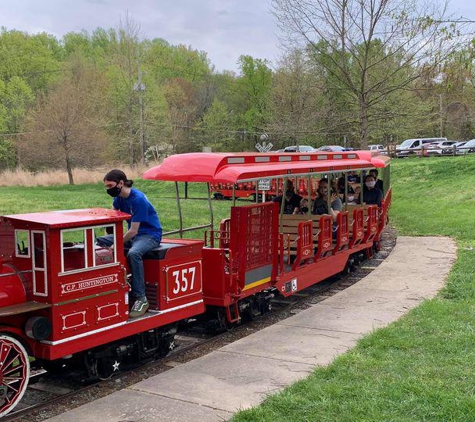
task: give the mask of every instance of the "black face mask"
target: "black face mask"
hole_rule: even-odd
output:
[[[308,209],[309,211],[308,207],[302,207],[301,210],[303,213],[308,213]]]
[[[118,197],[120,195],[122,188],[119,188],[117,185],[113,187],[106,190],[108,195],[110,195],[112,197]]]

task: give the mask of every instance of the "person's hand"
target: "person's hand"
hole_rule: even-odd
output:
[[[114,244],[112,244],[108,249],[112,252],[114,252]]]
[[[331,197],[331,202],[332,202],[338,198],[338,194],[334,192],[332,192]]]

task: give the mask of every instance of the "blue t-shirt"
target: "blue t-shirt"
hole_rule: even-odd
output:
[[[140,224],[137,236],[138,235],[149,235],[160,241],[162,236],[162,227],[158,216],[153,206],[149,201],[145,194],[138,190],[132,188],[128,198],[118,197],[114,198],[113,203],[114,208],[126,213],[131,214],[132,218],[127,222],[130,230],[131,222],[139,222]]]

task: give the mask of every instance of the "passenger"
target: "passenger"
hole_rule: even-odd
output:
[[[342,203],[337,193],[332,190],[330,200],[330,212],[328,212],[328,206],[327,202],[328,194],[328,180],[324,178],[319,181],[319,185],[317,191],[317,197],[314,202],[312,212],[312,214],[319,215],[327,214],[331,215],[333,223],[335,223],[337,219],[337,215],[341,212],[342,208]]]
[[[365,178],[365,183],[363,189],[363,202],[366,204],[377,204],[380,208],[383,197],[383,194],[381,190],[376,188],[376,180],[374,176],[369,173]]]
[[[106,174],[103,181],[109,195],[113,197],[112,209],[128,213],[132,216],[128,223],[128,230],[124,236],[124,246],[131,246],[126,256],[132,273],[132,282],[131,297],[133,304],[129,317],[134,318],[144,315],[149,307],[145,292],[144,268],[143,263],[143,255],[160,245],[162,234],[162,227],[158,216],[153,206],[142,192],[132,187],[133,181],[128,179],[123,171],[115,169]],[[97,243],[101,246],[108,246],[113,248],[113,235],[107,235],[97,239]]]
[[[293,214],[299,215],[303,215],[308,214],[309,207],[308,206],[308,199],[306,198],[302,198],[300,202],[299,207],[294,210]]]
[[[383,192],[384,192],[383,187],[383,181],[380,179],[378,179],[378,171],[377,169],[373,169],[369,171],[369,174],[373,176],[376,181],[375,189],[379,189]]]
[[[338,180],[337,185],[337,189],[339,196],[343,203],[347,202],[345,196],[345,176],[341,176]],[[347,185],[348,202],[353,202],[354,198],[354,190],[351,185]]]
[[[355,172],[357,171],[350,171],[347,177],[348,182],[351,183],[360,183],[361,181],[360,176]]]
[[[294,186],[292,180],[287,180],[286,183],[284,208],[283,213],[286,214],[293,214],[295,210],[299,208],[302,197],[294,192]],[[273,199],[273,202],[277,202],[281,205],[283,195],[279,195]]]

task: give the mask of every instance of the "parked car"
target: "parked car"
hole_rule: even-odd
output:
[[[463,146],[459,146],[458,149],[460,152],[460,154],[475,153],[475,139],[474,139],[467,141]]]
[[[326,146],[322,146],[317,149],[319,151],[335,152],[339,152],[346,151],[347,149],[341,146],[335,145],[330,145]]]
[[[293,152],[315,152],[317,151],[314,147],[305,145],[299,145],[297,146],[289,146],[282,149],[280,149],[277,151],[275,152],[282,152],[286,153]]]
[[[443,151],[445,147],[446,150],[453,146],[456,142],[457,141],[450,141],[446,140],[444,141],[439,141],[428,144],[422,146],[422,149],[424,156],[431,156],[436,155],[438,156],[443,155]]]
[[[388,155],[387,150],[383,145],[379,144],[374,144],[372,145],[368,145],[368,149],[371,151],[374,151],[379,152],[380,155]]]
[[[436,142],[443,141],[447,141],[447,138],[416,138],[414,139],[408,139],[396,147],[396,156],[400,158],[404,158],[410,156],[408,155],[414,154],[418,151],[422,150],[423,145],[427,145]]]
[[[450,147],[446,147],[442,149],[442,155],[454,155],[454,147],[455,149],[455,155],[462,155],[464,154],[464,150],[460,148],[463,147],[466,143],[466,141],[462,141],[464,142],[456,142],[452,145]]]

